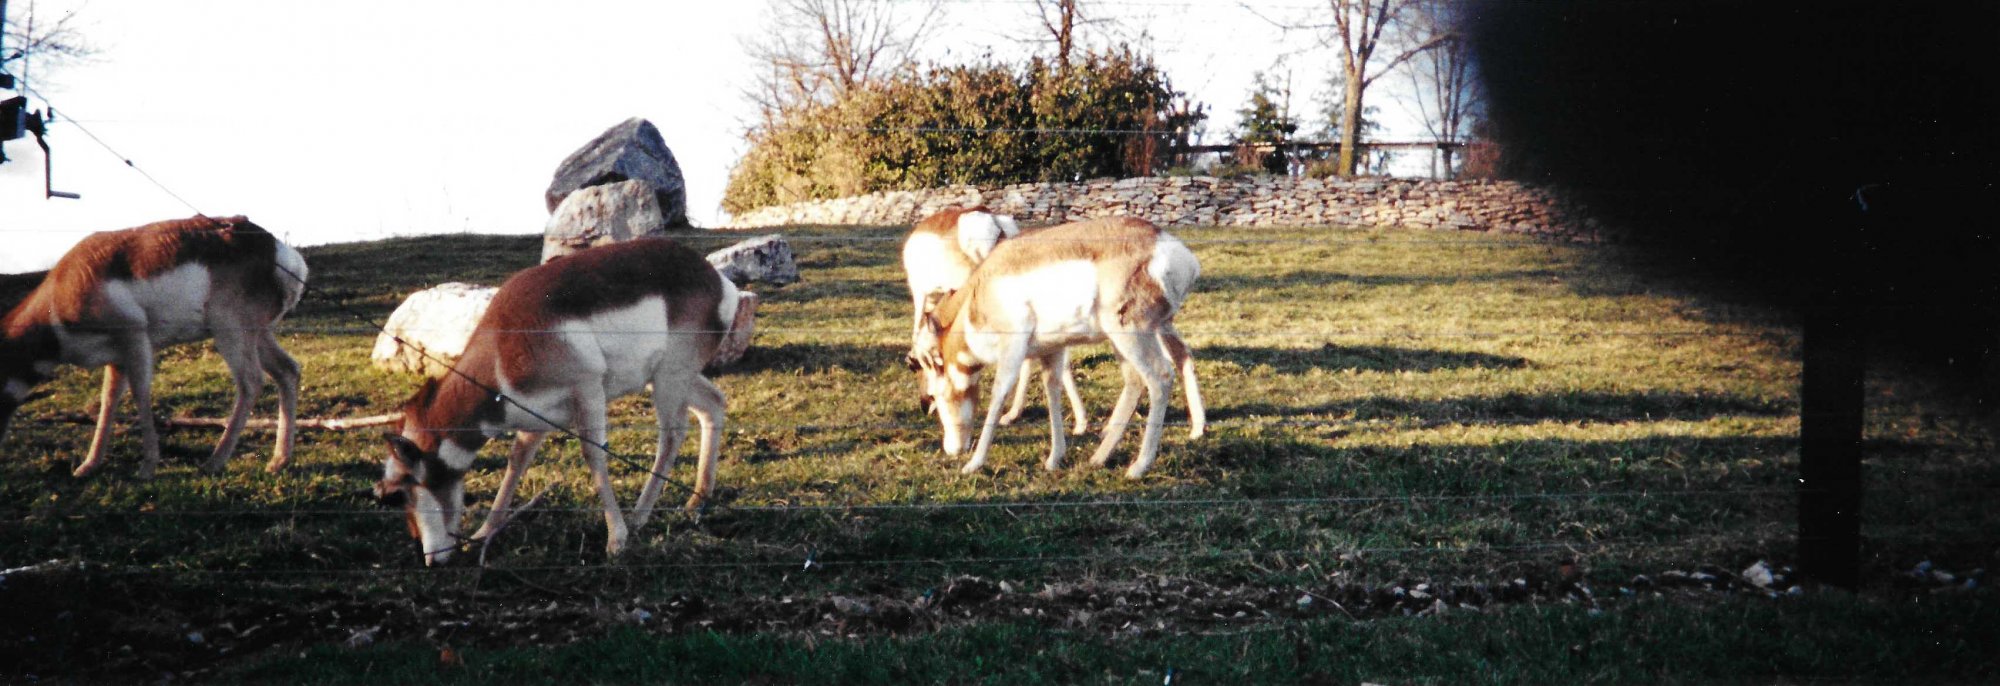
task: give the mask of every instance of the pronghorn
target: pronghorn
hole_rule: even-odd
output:
[[[300,367],[279,345],[271,327],[300,300],[308,270],[302,255],[244,217],[197,217],[160,222],[130,229],[90,234],[63,256],[38,286],[0,322],[0,438],[17,409],[60,363],[106,367],[96,428],[86,457],[73,473],[84,477],[103,464],[120,395],[130,388],[143,438],[144,458],[137,477],[152,478],[161,457],[153,404],[153,382],[157,350],[170,345],[212,337],[234,380],[235,402],[221,438],[202,469],[219,473],[233,452],[266,374],[278,385],[280,418],[274,452],[265,469],[276,472],[287,464],[292,452]]]
[[[999,242],[1022,234],[1013,217],[993,213],[983,206],[965,208],[947,208],[916,223],[903,245],[902,260],[913,303],[914,320],[913,338],[921,332],[927,300],[962,287],[978,264],[986,259]],[[1200,438],[1205,430],[1205,414],[1193,365],[1184,343],[1176,335],[1164,343],[1176,366],[1184,373],[1189,402],[1192,438]],[[1051,356],[1052,372],[1060,381],[1073,413],[1072,434],[1081,435],[1087,431],[1089,419],[1068,364],[1067,350]],[[998,420],[1001,425],[1011,424],[1023,411],[1030,386],[1030,374],[1025,372],[1012,394],[1012,404]]]
[[[918,222],[904,242],[902,260],[913,303],[913,339],[922,326],[926,299],[946,293],[963,285],[979,262],[983,261],[999,241],[1020,235],[1020,228],[1011,216],[992,213],[983,206],[945,209]],[[1064,352],[1053,359],[1057,365],[1052,371],[1060,380],[1073,410],[1074,418],[1072,433],[1080,435],[1087,431],[1089,422]],[[1000,424],[1011,424],[1023,412],[1029,389],[1029,374],[1022,374],[1020,383],[1013,389],[1013,403],[999,420]]]
[[[687,432],[686,415],[692,411],[701,425],[700,457],[690,509],[699,506],[713,486],[726,404],[723,392],[700,374],[730,331],[739,299],[738,289],[692,250],[666,239],[640,239],[587,249],[515,274],[500,287],[472,334],[454,372],[427,381],[404,406],[401,434],[386,436],[391,450],[375,494],[385,505],[404,507],[410,534],[419,541],[427,564],[445,563],[456,547],[464,500],[463,479],[480,447],[505,430],[517,433],[490,515],[471,539],[483,539],[504,524],[516,487],[547,433],[573,425],[591,470],[608,528],[607,554],[620,553],[630,532],[646,523]],[[607,402],[638,391],[650,383],[660,433],[651,472],[628,520],[621,514],[606,464]]]
[[[999,244],[962,287],[930,302],[909,357],[912,365],[923,372],[926,398],[934,403],[944,429],[943,448],[954,456],[965,449],[978,399],[977,375],[986,365],[995,366],[995,389],[1011,388],[1027,359],[1041,359],[1050,371],[1066,346],[1108,339],[1122,362],[1125,386],[1107,421],[1091,463],[1105,465],[1129,422],[1142,386],[1148,395],[1149,414],[1140,450],[1126,475],[1141,477],[1155,460],[1174,374],[1168,350],[1181,341],[1172,321],[1199,273],[1199,263],[1182,242],[1145,221],[1132,218],[1107,218],[1043,229]],[[1061,426],[1061,403],[1055,375],[1045,371],[1043,383],[1050,407],[1051,448],[1045,467],[1058,470],[1066,447]],[[997,392],[988,407],[977,445],[962,471],[972,473],[985,463],[1004,398]],[[1190,393],[1191,405],[1199,405],[1198,395]]]

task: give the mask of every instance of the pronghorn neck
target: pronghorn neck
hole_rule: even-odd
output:
[[[428,455],[437,455],[449,443],[457,451],[469,454],[476,453],[489,439],[485,426],[501,413],[500,400],[495,394],[456,373],[448,372],[443,378],[427,380],[404,406],[404,436],[413,442]]]

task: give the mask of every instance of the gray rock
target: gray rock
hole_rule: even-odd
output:
[[[572,154],[559,165],[545,194],[546,208],[553,213],[568,195],[583,188],[629,180],[643,181],[657,193],[667,227],[687,226],[684,178],[676,161],[656,127],[644,119],[634,117],[611,128]]]
[[[627,180],[580,189],[568,195],[555,209],[545,227],[542,263],[587,248],[645,236],[662,235],[667,231],[666,211],[652,187],[643,181]]]
[[[498,288],[453,282],[444,284],[412,294],[392,313],[378,337],[370,358],[376,367],[398,372],[440,376],[461,356],[473,330]]]
[[[749,239],[707,255],[707,259],[723,277],[740,284],[756,281],[779,285],[797,282],[800,277],[794,254],[788,243],[779,235],[773,234]]]

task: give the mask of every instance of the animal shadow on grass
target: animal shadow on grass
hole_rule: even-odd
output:
[[[1732,396],[1670,392],[1642,393],[1516,393],[1436,399],[1369,398],[1351,402],[1305,404],[1247,403],[1210,411],[1211,419],[1257,416],[1304,416],[1350,414],[1353,421],[1386,420],[1416,420],[1426,425],[1467,424],[1509,424],[1548,421],[1612,423],[1669,420],[1695,421],[1725,416],[1779,417],[1797,413],[1794,403]]]
[[[1329,371],[1406,372],[1428,372],[1452,369],[1478,368],[1489,369],[1519,369],[1529,366],[1527,359],[1485,353],[1385,346],[1343,346],[1326,344],[1317,349],[1297,349],[1232,346],[1202,346],[1194,350],[1196,360],[1232,361],[1245,369],[1267,365],[1278,374],[1297,375],[1316,369]]]
[[[883,344],[786,343],[775,345],[753,345],[738,361],[711,374],[713,376],[781,372],[822,373],[836,369],[865,374],[889,368],[900,369],[909,350],[906,346]]]
[[[1543,282],[1566,275],[1563,271],[1548,269],[1512,270],[1465,274],[1356,274],[1319,270],[1302,270],[1277,273],[1204,274],[1197,282],[1196,293],[1218,293],[1222,294],[1249,293],[1273,289],[1291,289],[1346,284],[1369,287],[1444,285],[1472,283],[1527,282]]]

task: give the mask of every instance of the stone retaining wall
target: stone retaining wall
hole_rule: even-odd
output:
[[[981,204],[1030,224],[1048,224],[1105,216],[1139,216],[1164,226],[1201,225],[1257,227],[1313,225],[1467,230],[1533,234],[1571,240],[1594,241],[1601,238],[1597,222],[1553,190],[1507,181],[1445,181],[1371,178],[1354,180],[1289,178],[1146,177],[1117,180],[1019,184],[987,189],[963,186],[917,191],[895,191],[761,208],[731,218],[726,228],[811,224],[905,225],[950,206]]]

